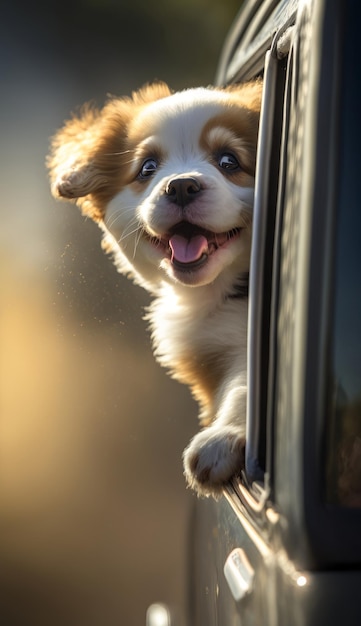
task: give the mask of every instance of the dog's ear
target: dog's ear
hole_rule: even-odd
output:
[[[51,151],[46,163],[50,173],[52,194],[56,197],[74,201],[82,208],[82,212],[90,216],[97,221],[103,217],[107,202],[117,193],[125,183],[124,178],[128,169],[127,165],[132,158],[127,141],[127,131],[130,121],[139,110],[150,102],[165,97],[171,93],[168,87],[163,83],[154,83],[134,92],[131,98],[111,98],[101,111],[86,104],[77,116],[73,116],[53,138],[51,144]]]
[[[137,106],[144,105],[154,101],[159,100],[168,96],[172,94],[171,90],[167,84],[161,81],[156,81],[151,83],[146,84],[141,88],[139,90],[132,93],[132,102]]]
[[[224,90],[231,95],[232,99],[236,100],[243,107],[256,113],[260,113],[262,94],[263,84],[262,80],[255,80],[246,83],[234,84],[226,87]]]
[[[124,100],[118,99],[110,101],[101,111],[87,105],[80,110],[79,116],[73,116],[53,138],[51,144],[51,152],[47,160],[47,165],[50,171],[51,189],[54,197],[75,200],[85,213],[97,220],[102,218],[106,196],[111,194],[118,178],[124,158],[124,145],[126,129],[131,113],[129,103]]]

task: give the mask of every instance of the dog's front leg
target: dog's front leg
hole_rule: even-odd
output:
[[[186,449],[183,456],[185,476],[189,485],[201,496],[207,496],[212,495],[216,497],[220,495],[224,486],[231,477],[239,473],[244,466],[245,434],[247,391],[246,386],[237,385],[229,385],[225,393],[217,415],[214,421],[195,436]]]

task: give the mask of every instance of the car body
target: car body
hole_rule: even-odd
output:
[[[263,76],[264,88],[259,137],[250,284],[249,323],[247,447],[245,471],[227,487],[221,500],[196,500],[191,532],[189,625],[194,626],[312,626],[361,624],[361,495],[361,213],[358,207],[361,75],[357,63],[356,50],[361,24],[360,6],[356,0],[258,0],[245,2],[226,42],[217,75],[217,84],[229,84]]]

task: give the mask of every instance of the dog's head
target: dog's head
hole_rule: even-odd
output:
[[[261,94],[261,84],[257,82],[224,89],[192,89],[172,94],[164,83],[151,85],[133,94],[132,98],[111,99],[101,111],[87,108],[65,125],[54,138],[52,154],[49,160],[54,196],[76,200],[84,212],[98,221],[106,234],[106,240],[117,247],[119,268],[152,291],[156,291],[160,283],[166,281],[191,286],[198,286],[212,283],[225,274],[234,277],[248,270],[249,262],[257,133]]]

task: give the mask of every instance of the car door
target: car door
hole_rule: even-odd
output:
[[[233,33],[219,72],[220,83],[263,76],[264,86],[259,138],[250,283],[249,327],[248,422],[245,471],[226,488],[221,501],[197,501],[192,527],[190,623],[196,626],[282,625],[361,624],[361,609],[357,601],[361,562],[360,524],[361,490],[361,367],[360,356],[361,326],[356,315],[345,315],[344,301],[361,313],[360,248],[356,243],[350,214],[356,215],[357,198],[354,161],[357,156],[356,110],[360,110],[360,83],[351,72],[360,21],[360,9],[353,0],[308,2],[270,2],[245,8],[238,37]]]

